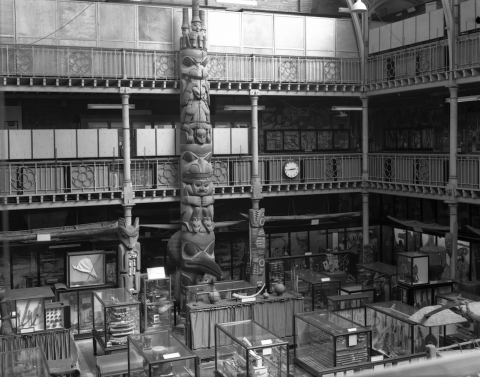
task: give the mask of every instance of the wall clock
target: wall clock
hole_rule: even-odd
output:
[[[288,160],[283,166],[283,173],[285,177],[289,179],[293,179],[297,177],[299,173],[299,166],[297,162],[292,160]]]

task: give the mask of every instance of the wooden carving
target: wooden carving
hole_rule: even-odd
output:
[[[140,244],[137,242],[139,234],[139,218],[135,218],[134,225],[127,226],[124,218],[119,218],[117,231],[118,233],[118,237],[121,242],[118,248],[117,254],[118,258],[118,271],[119,277],[118,286],[127,288],[132,294],[136,294],[140,288],[140,274],[141,266],[140,262],[141,258]]]
[[[180,41],[179,65],[181,76],[181,94],[180,101],[181,119],[180,160],[181,184],[181,219],[182,229],[171,240],[169,244],[169,253],[173,260],[178,260],[176,283],[186,286],[221,278],[222,271],[215,261],[214,254],[215,237],[214,232],[214,204],[211,161],[212,155],[212,127],[210,121],[210,103],[207,65],[208,61],[206,46],[206,31],[204,17],[204,11],[199,11],[199,5],[198,0],[193,0],[193,9],[191,25],[189,25],[188,9],[184,8],[183,13],[182,35]],[[174,292],[179,295],[178,287]],[[174,243],[180,242],[180,247]]]

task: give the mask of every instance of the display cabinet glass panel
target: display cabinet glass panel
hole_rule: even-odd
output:
[[[366,320],[366,309],[365,305],[372,302],[369,294],[354,294],[350,295],[345,295],[327,296],[328,310],[336,313],[337,314],[363,326],[365,326]]]
[[[371,358],[371,330],[352,321],[342,317],[335,313],[324,310],[319,311],[295,314],[295,335],[294,362],[315,376],[319,372],[327,369],[360,363],[370,362]]]
[[[82,291],[78,292],[79,308],[80,308],[79,317],[79,334],[91,334],[93,328],[93,324],[94,314],[93,312],[92,291]]]
[[[49,377],[50,373],[44,353],[40,348],[36,347],[34,348],[30,348],[4,352],[0,352],[0,363],[1,369],[0,374],[1,376],[16,377]]]
[[[333,280],[337,280],[340,281],[340,285],[342,286],[346,284],[347,284],[347,275],[345,272],[341,271],[334,271],[330,272],[331,271],[325,271],[323,272],[322,273],[327,276],[325,277],[330,277],[332,281]]]
[[[59,301],[61,302],[46,303],[45,308],[45,312],[44,316],[45,320],[45,330],[58,329],[70,329],[71,325],[70,314],[71,314],[69,302],[65,301]]]
[[[453,292],[454,281],[450,280],[445,280],[437,282],[428,284],[429,285],[411,286],[400,284],[397,287],[397,300],[418,308],[422,308],[426,306],[434,305],[436,300],[435,298],[437,294],[441,294]]]
[[[304,298],[304,304],[305,310],[310,311],[327,308],[327,296],[339,295],[340,281],[332,279],[322,273],[307,269],[309,270],[299,270],[293,277],[290,271],[285,273],[285,279],[287,290],[292,290],[301,294]],[[298,281],[298,286],[295,282]],[[288,282],[293,282],[292,284]]]
[[[62,250],[54,249],[52,250],[42,251],[39,256],[40,278],[40,286],[52,285],[60,282],[64,282],[65,278],[65,272],[64,268],[65,264],[65,252]]]
[[[449,345],[457,342],[459,343],[474,339],[478,339],[480,336],[480,321],[474,321],[472,322],[467,321],[466,323],[447,325],[440,329],[440,336],[443,340],[443,345]],[[457,301],[463,302],[468,304],[480,302],[480,296],[475,295],[467,292],[453,292],[449,293],[441,294],[436,295],[436,305],[445,305],[450,302]],[[457,306],[449,309],[460,315],[461,315]]]
[[[362,294],[365,294],[369,296],[369,302],[372,303],[374,302],[375,292],[374,288],[366,287],[362,285],[358,284],[348,284],[340,287],[340,295]]]
[[[256,288],[245,281],[222,281],[214,283],[214,285],[210,284],[205,284],[190,286],[183,287],[187,303],[196,302],[202,302],[209,303],[208,294],[214,289],[219,292],[221,299],[231,298],[233,293],[245,295],[250,295],[256,293]]]
[[[267,283],[269,294],[274,292],[273,288],[276,284],[280,283],[284,284],[285,262],[282,260],[275,260],[266,262],[267,279],[268,279]]]
[[[418,353],[425,352],[425,346],[429,343],[439,346],[439,327],[425,327],[407,319],[419,310],[418,309],[398,301],[391,301],[381,303],[367,304],[367,320],[366,325],[371,327],[372,331],[372,348],[379,353],[389,357],[398,357],[414,353]]]
[[[58,296],[60,301],[64,301],[69,303],[70,315],[71,327],[74,338],[79,332],[79,321],[78,298],[78,292],[59,292]],[[90,295],[91,298],[91,292]]]
[[[140,302],[133,297],[125,288],[116,288],[97,291],[93,291],[93,309],[94,313],[93,330],[92,332],[95,339],[101,346],[106,351],[112,348],[127,347],[127,336],[133,334],[138,334],[140,331]]]
[[[378,262],[374,262],[376,263],[360,264],[356,265],[359,272],[357,276],[357,282],[363,284],[361,286],[374,288],[375,294],[374,302],[379,302],[390,301],[396,299],[396,289],[398,281],[397,276],[397,270],[395,266],[389,264]]]
[[[251,320],[218,324],[215,325],[215,373],[217,377],[265,377],[270,376],[287,377],[289,369],[288,342],[279,338],[257,323]]]
[[[66,266],[67,275],[66,280],[66,284],[68,288],[91,286],[102,285],[108,283],[113,283],[117,280],[113,275],[113,269],[116,269],[116,265],[112,266],[113,262],[112,261],[115,253],[112,251],[92,251],[90,252],[84,252],[80,253],[76,252],[71,252],[67,253]],[[107,254],[108,256],[108,274],[107,271]],[[115,279],[115,281],[108,281],[107,278],[110,279]]]
[[[171,285],[170,277],[155,279],[148,279],[147,275],[142,275],[140,279],[140,288],[139,299],[142,304],[141,309],[141,332],[148,332],[152,331],[165,330],[171,327],[172,308]]]
[[[425,254],[415,252],[397,253],[397,274],[399,283],[407,285],[416,285],[429,284],[429,256]]]
[[[164,377],[168,376],[189,377],[195,377],[197,368],[197,357],[174,337],[169,331],[161,331],[147,334],[131,335],[128,336],[128,368],[129,376],[142,377]]]

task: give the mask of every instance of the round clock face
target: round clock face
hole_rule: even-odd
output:
[[[284,164],[283,170],[285,177],[292,179],[297,177],[299,173],[299,165],[294,161],[289,161]]]

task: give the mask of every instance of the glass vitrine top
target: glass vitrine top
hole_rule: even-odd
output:
[[[364,299],[366,300],[370,298],[370,295],[366,294],[353,294],[351,295],[339,295],[327,296],[327,299],[331,301],[337,302],[342,301],[359,300]]]
[[[113,288],[111,289],[99,290],[93,292],[96,297],[102,302],[104,306],[126,305],[131,304],[136,304],[140,302],[132,296],[125,288]]]
[[[415,252],[402,252],[397,254],[400,255],[404,257],[411,258],[416,258],[420,257],[424,258],[428,256],[428,254]]]
[[[191,292],[198,293],[207,293],[212,291],[215,286],[215,290],[221,292],[221,291],[236,290],[244,288],[256,288],[252,286],[252,285],[245,281],[227,281],[223,282],[218,282],[213,285],[211,284],[204,284],[192,286],[187,286],[186,289]]]
[[[265,346],[268,341],[268,344],[274,343],[278,345],[289,343],[282,340],[257,323],[251,320],[242,321],[219,324],[218,327],[233,338],[247,349],[257,347]]]
[[[135,343],[136,347],[140,350],[149,363],[157,363],[166,360],[170,360],[184,358],[192,358],[196,356],[183,345],[168,331],[160,331],[162,332],[128,335],[131,342]]]
[[[6,373],[5,376],[27,376],[48,377],[50,374],[45,356],[41,348],[36,347],[34,348],[30,348],[12,351],[0,352],[0,363],[3,373]],[[0,373],[1,376],[5,375]]]
[[[362,264],[358,264],[357,267],[362,268],[368,269],[368,270],[377,272],[381,274],[392,276],[397,275],[396,267],[392,265],[380,262],[376,262],[374,263]]]
[[[356,333],[365,331],[369,331],[369,328],[360,325],[352,321],[342,317],[332,312],[325,310],[319,310],[319,311],[296,314],[295,316],[331,335],[336,336]]]
[[[307,269],[297,273],[298,279],[302,280],[310,284],[314,284],[323,283],[331,281],[337,281],[335,279],[313,270]]]
[[[473,302],[480,302],[480,296],[475,295],[467,292],[453,292],[451,293],[437,294],[436,296],[450,301],[461,300],[463,300]]]
[[[370,304],[365,305],[380,312],[387,314],[395,318],[403,320],[414,324],[414,322],[409,321],[408,318],[419,310],[416,308],[398,301],[389,301],[385,302]]]

